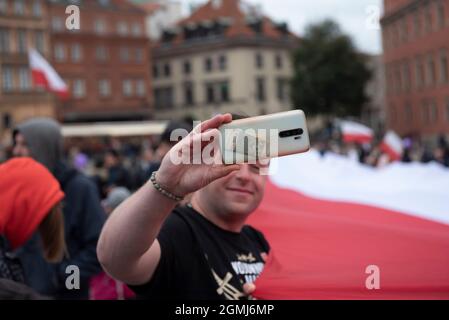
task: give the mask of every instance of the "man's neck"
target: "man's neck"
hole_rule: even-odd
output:
[[[237,219],[231,219],[225,220],[220,217],[220,215],[215,213],[202,202],[194,196],[191,201],[192,207],[199,213],[208,220],[217,226],[224,230],[237,233],[240,233],[245,223],[245,220]]]

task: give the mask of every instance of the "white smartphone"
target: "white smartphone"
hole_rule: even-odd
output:
[[[260,116],[234,120],[230,123],[223,125],[219,128],[220,134],[220,150],[224,164],[229,164],[255,162],[266,159],[305,152],[310,149],[310,144],[305,115],[302,110],[293,110],[290,111]]]

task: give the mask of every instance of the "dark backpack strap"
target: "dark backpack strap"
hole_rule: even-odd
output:
[[[0,278],[4,278],[15,281],[25,283],[25,277],[22,265],[18,257],[8,251],[9,246],[6,239],[2,236],[0,236]]]

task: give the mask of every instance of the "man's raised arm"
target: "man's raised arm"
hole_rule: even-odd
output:
[[[144,284],[150,280],[159,262],[161,253],[160,246],[156,238],[163,223],[177,203],[154,188],[151,182],[148,182],[124,202],[111,214],[102,231],[97,248],[97,252],[99,260],[106,272],[115,278],[129,284],[136,285]],[[218,142],[219,134],[218,127],[225,123],[232,122],[231,114],[217,116],[200,124],[187,136],[172,148],[162,161],[160,168],[156,175],[156,182],[164,189],[173,194],[181,197],[200,189],[216,179],[223,177],[240,168],[239,165],[224,166],[220,163],[209,164],[211,165],[186,163],[176,164],[171,161],[174,157],[182,157],[184,152],[189,151],[189,158],[192,158],[193,145],[197,144],[201,145],[201,150],[214,141]]]

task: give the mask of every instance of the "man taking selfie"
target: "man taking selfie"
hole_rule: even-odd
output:
[[[198,142],[201,146],[201,151],[218,138],[218,129],[221,125],[232,121],[232,116],[228,114],[216,116],[202,123],[172,148],[164,158],[159,169],[146,184],[117,208],[108,220],[102,232],[97,249],[99,259],[105,270],[114,277],[130,285],[136,293],[146,298],[167,299],[247,299],[254,290],[253,282],[262,271],[269,246],[262,233],[245,224],[247,218],[259,205],[263,197],[266,180],[266,176],[259,173],[268,165],[256,164],[225,165],[218,163],[209,164],[173,163],[172,159],[190,150],[196,150],[193,146]],[[185,206],[176,206],[184,197],[191,194],[190,202]]]

